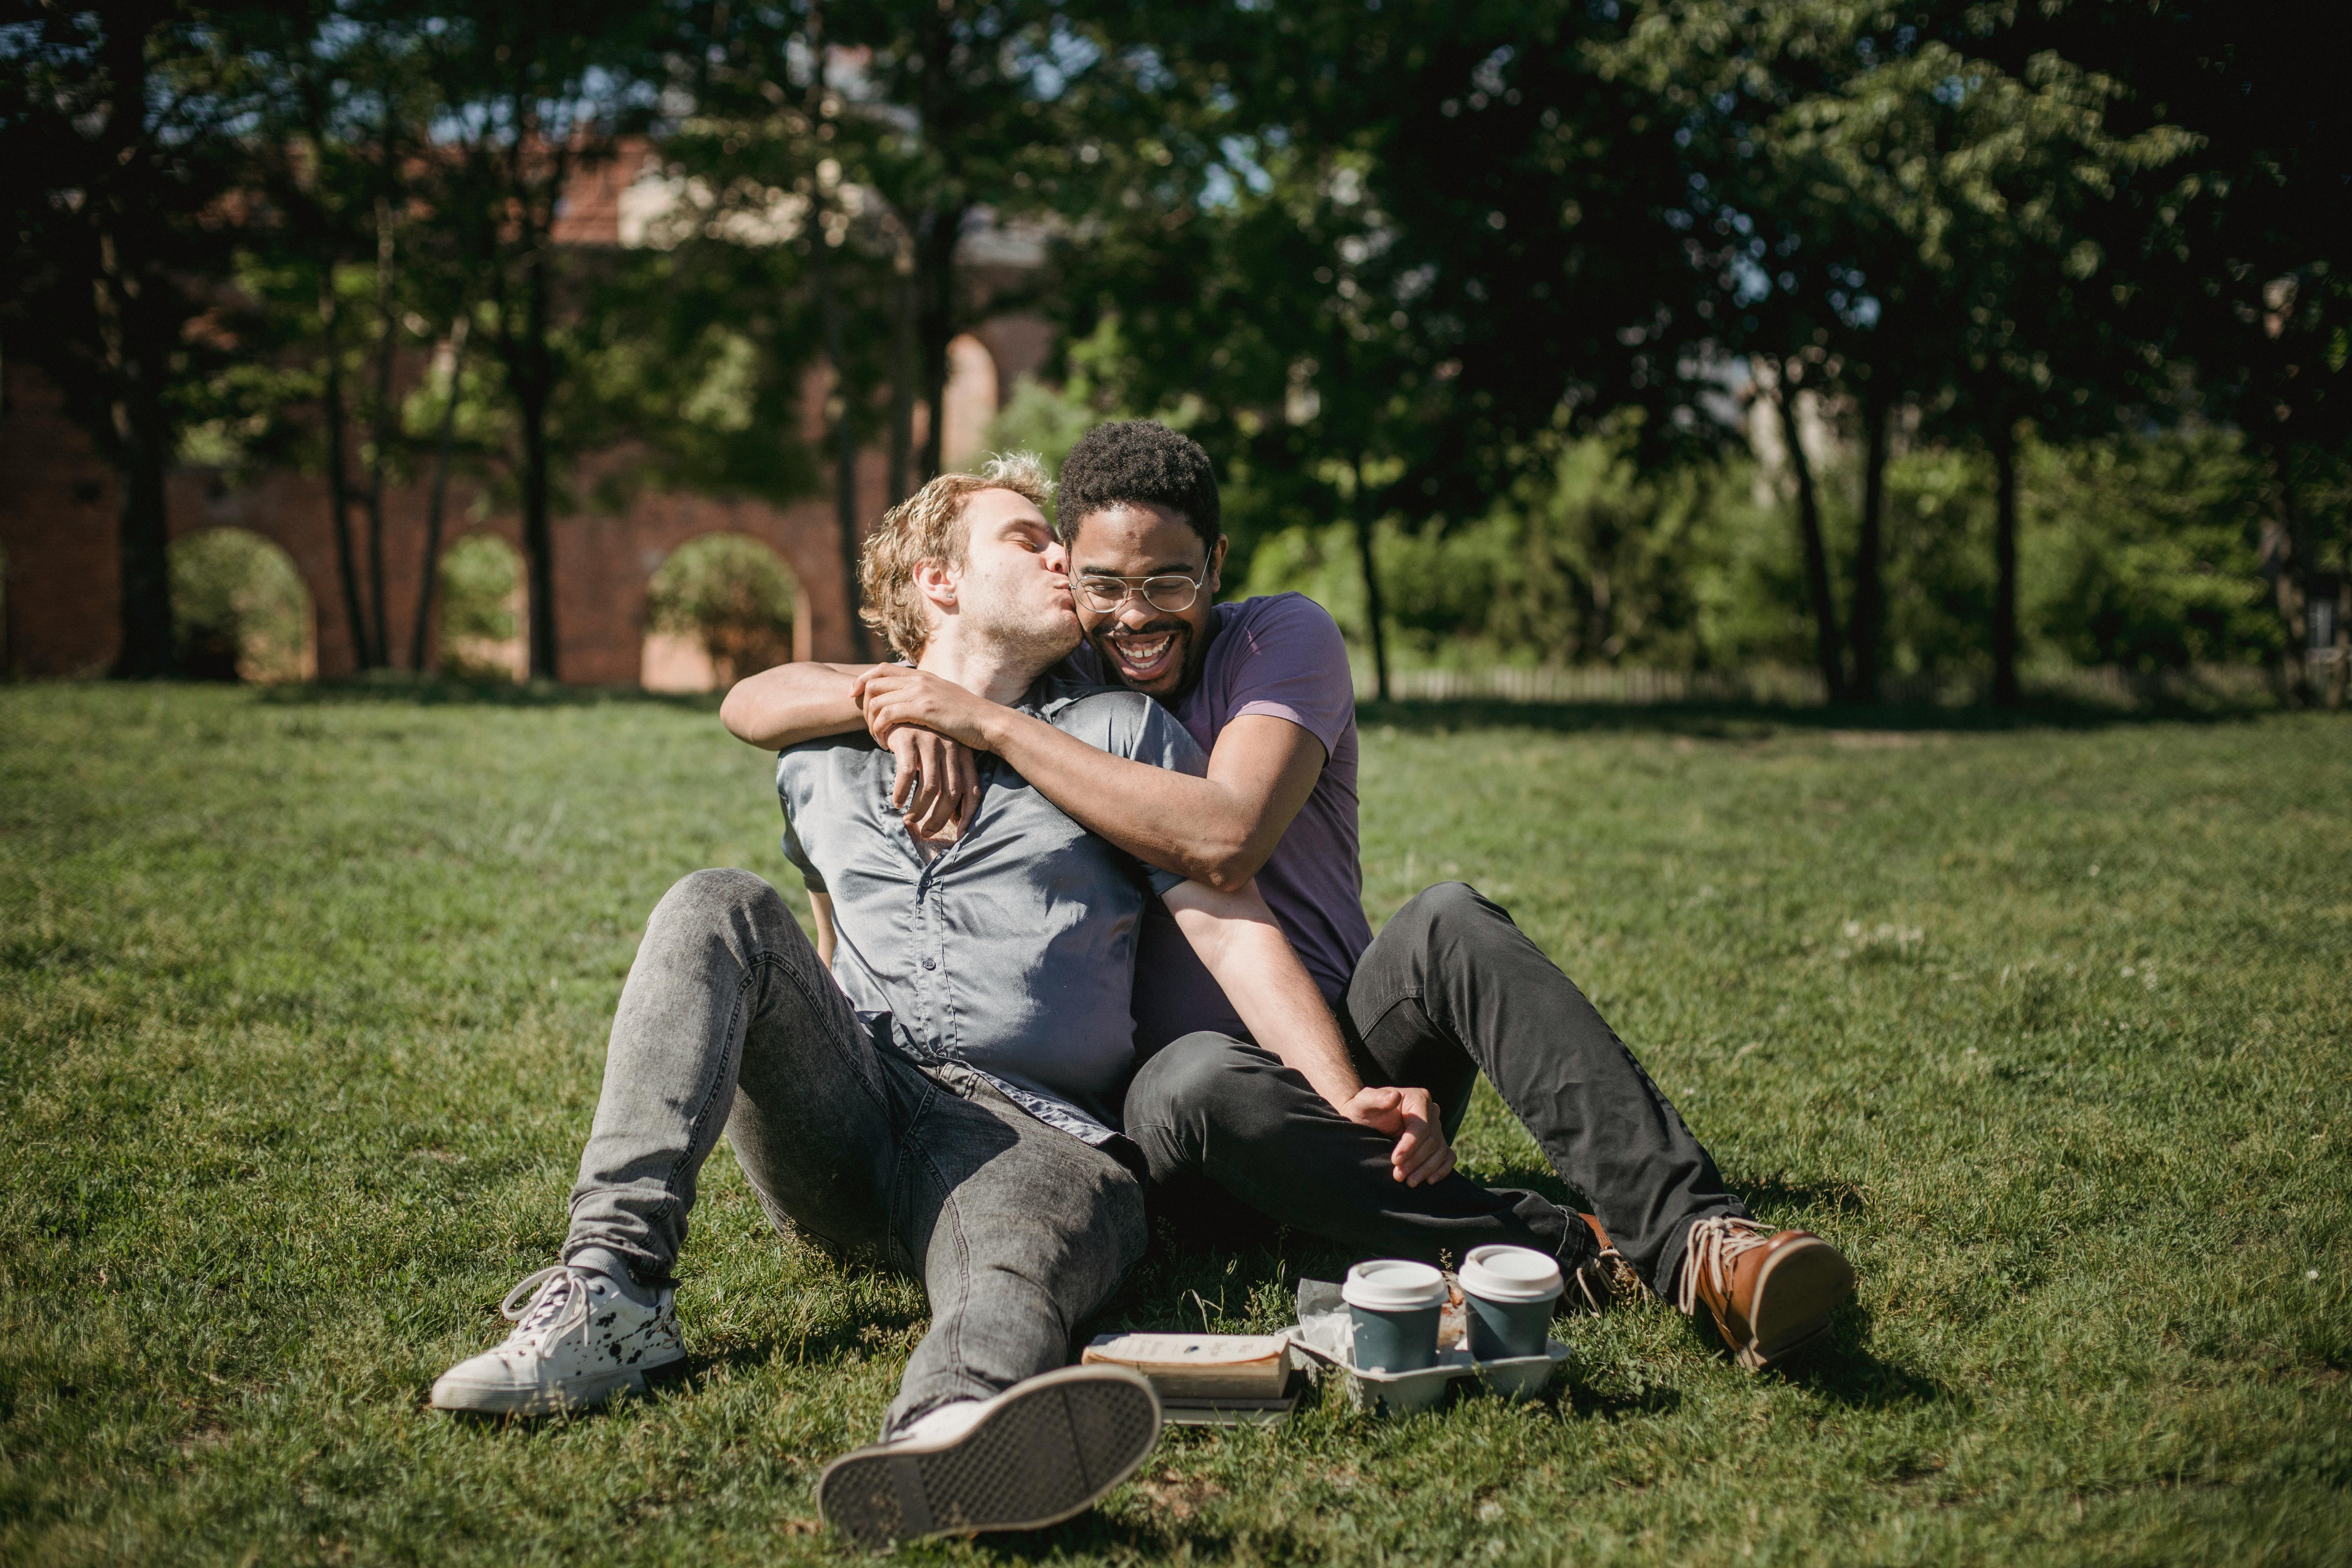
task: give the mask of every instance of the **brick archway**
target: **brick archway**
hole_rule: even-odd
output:
[[[647,613],[640,658],[641,682],[648,690],[696,691],[716,689],[718,675],[699,641],[688,634],[658,632],[653,627]],[[767,552],[785,572],[793,592],[791,659],[799,660],[813,658],[813,605],[807,591],[788,559],[751,535],[715,530],[696,535],[650,562],[646,581],[648,600],[662,571],[680,552],[704,540],[729,538],[747,541]]]
[[[95,676],[108,668],[119,646],[118,498],[113,476],[85,434],[64,416],[56,391],[28,366],[0,366],[0,560],[5,560],[5,674],[37,678]],[[559,669],[567,683],[631,685],[638,681],[649,579],[660,561],[690,538],[715,531],[746,534],[778,552],[799,581],[808,605],[804,657],[839,660],[853,657],[852,605],[827,479],[811,497],[781,507],[757,500],[640,490],[623,511],[564,516],[554,522]],[[314,605],[316,669],[326,679],[349,675],[359,668],[321,479],[278,472],[233,487],[215,470],[181,469],[168,477],[167,512],[172,538],[206,527],[241,527],[275,542],[291,557]],[[977,446],[992,412],[1042,360],[1050,336],[1042,320],[1007,316],[983,322],[957,344],[969,368],[964,403],[950,409],[959,436]],[[384,499],[385,618],[392,665],[407,668],[422,571],[427,492],[418,484],[390,490]],[[520,549],[520,518],[486,508],[474,487],[453,484],[446,513],[445,542],[470,531],[490,531]],[[884,454],[869,450],[857,458],[858,516],[869,527],[885,508],[887,476]],[[593,495],[597,476],[623,460],[618,453],[582,463],[574,491]],[[804,437],[820,437],[823,384],[813,376]],[[354,548],[364,554],[365,520],[353,510]]]

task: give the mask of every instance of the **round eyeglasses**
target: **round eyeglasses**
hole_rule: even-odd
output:
[[[1181,613],[1195,604],[1208,570],[1205,563],[1198,578],[1174,574],[1131,577],[1089,573],[1076,578],[1074,584],[1078,597],[1095,613],[1108,615],[1120,611],[1130,595],[1139,595],[1150,607],[1166,613]]]

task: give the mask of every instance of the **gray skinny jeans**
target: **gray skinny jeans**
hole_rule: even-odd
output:
[[[564,1258],[593,1246],[625,1256],[646,1281],[667,1277],[685,1240],[698,1172],[723,1130],[771,1220],[844,1251],[869,1250],[923,1282],[932,1308],[932,1326],[912,1356],[884,1426],[887,1435],[947,1402],[992,1396],[1023,1379],[1066,1364],[1078,1326],[1106,1303],[1144,1249],[1148,1229],[1138,1176],[1111,1154],[1038,1121],[968,1068],[948,1061],[916,1062],[868,1035],[774,889],[742,870],[703,870],[676,883],[651,915],[614,1020],[599,1106],[573,1192]]]

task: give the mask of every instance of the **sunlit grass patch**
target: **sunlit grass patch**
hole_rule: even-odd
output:
[[[1494,895],[1589,990],[1762,1214],[1832,1236],[1859,1265],[1863,1295],[1811,1370],[1751,1379],[1662,1305],[1560,1325],[1577,1357],[1561,1398],[1523,1408],[1475,1400],[1392,1424],[1318,1404],[1279,1432],[1178,1433],[1097,1512],[1037,1538],[919,1548],[922,1560],[1418,1562],[2342,1561],[2352,1529],[2352,1205],[2347,1205],[2352,853],[2344,724],[2328,717],[1906,729],[1885,743],[1775,713],[1368,712],[1363,783],[1367,900],[1377,921],[1427,882],[1459,877]],[[0,1555],[10,1560],[790,1562],[837,1555],[810,1527],[822,1463],[872,1434],[926,1316],[919,1289],[775,1235],[729,1156],[710,1165],[679,1294],[695,1373],[687,1385],[599,1415],[513,1428],[451,1422],[422,1408],[433,1375],[496,1336],[499,1295],[551,1256],[597,1086],[609,1014],[646,911],[676,876],[705,864],[750,867],[800,898],[779,851],[769,761],[725,738],[702,704],[500,693],[63,688],[0,689]],[[1110,1310],[1110,1322],[1242,1330],[1278,1326],[1297,1279],[1347,1261],[1296,1237],[1152,1258]],[[1462,1141],[1476,1174],[1559,1190],[1522,1131],[1483,1092]]]

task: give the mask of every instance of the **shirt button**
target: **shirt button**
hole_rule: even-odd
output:
[[[927,971],[936,970],[936,963],[934,959],[927,957],[922,960],[922,967]]]

